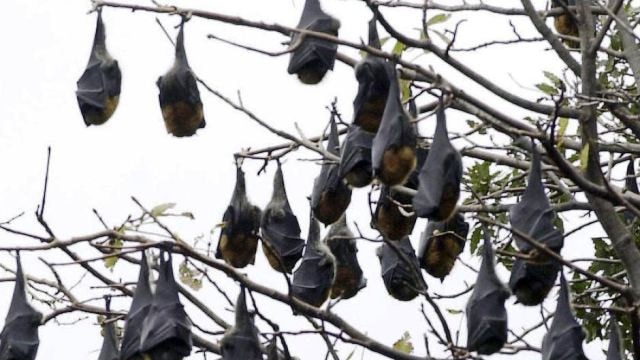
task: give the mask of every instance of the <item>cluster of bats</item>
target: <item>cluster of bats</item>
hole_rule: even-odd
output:
[[[279,272],[292,273],[291,295],[318,308],[329,298],[347,299],[355,296],[367,283],[357,259],[356,238],[347,225],[345,213],[351,201],[352,189],[365,187],[376,181],[381,186],[371,223],[385,241],[377,250],[384,284],[389,294],[400,301],[411,301],[425,289],[420,269],[442,280],[450,273],[458,256],[464,248],[470,226],[456,209],[463,170],[461,156],[449,140],[445,115],[445,105],[441,97],[436,114],[436,127],[431,144],[420,143],[416,123],[417,110],[413,102],[407,111],[402,102],[395,64],[391,61],[367,54],[354,68],[359,90],[354,100],[353,121],[341,146],[334,113],[331,117],[326,151],[341,158],[339,163],[325,162],[314,182],[310,202],[310,224],[306,241],[301,238],[301,228],[290,206],[280,163],[274,177],[272,198],[263,211],[249,202],[243,170],[237,166],[235,190],[224,215],[216,256],[237,269],[254,263],[259,241],[270,266]],[[513,294],[519,303],[529,306],[541,304],[554,285],[562,265],[538,251],[528,239],[533,239],[559,254],[563,244],[563,235],[553,224],[554,216],[542,183],[540,159],[535,143],[531,142],[531,165],[526,189],[519,202],[510,209],[509,217],[512,228],[523,236],[513,235],[517,248],[529,257],[515,259],[507,289],[496,276],[492,243],[485,228],[482,266],[467,306],[468,348],[481,354],[490,354],[500,351],[507,339],[507,316],[504,303]],[[140,275],[119,347],[113,321],[106,321],[104,343],[99,360],[172,360],[185,358],[192,351],[191,323],[180,302],[171,266],[171,255],[162,252],[155,292],[151,288],[147,260],[143,253]],[[189,65],[184,46],[184,19],[177,36],[174,65],[157,82],[160,106],[167,131],[177,137],[191,136],[206,125],[195,75]],[[109,119],[118,105],[122,75],[117,61],[110,56],[105,46],[105,29],[98,9],[96,31],[88,66],[77,83],[77,100],[86,125],[101,125]],[[18,259],[16,287],[4,330],[0,336],[0,360],[34,359],[38,345],[37,329],[42,316],[27,303],[21,266]],[[335,64],[337,43],[295,32],[291,40],[291,54],[288,71],[305,84],[318,84]],[[543,359],[585,359],[582,349],[583,334],[571,311],[566,280],[561,276],[561,290],[554,320],[542,344]],[[223,359],[261,359],[263,351],[242,288],[236,306],[236,323],[220,342]],[[341,22],[323,11],[318,0],[307,0],[297,28],[337,36]],[[567,13],[555,18],[557,32],[568,35],[577,35],[576,19]],[[418,217],[429,219],[416,254],[409,238]],[[612,320],[609,359],[623,359],[616,321]],[[375,17],[369,23],[369,46],[381,49]],[[330,227],[327,237],[321,239],[319,222]],[[398,184],[417,191],[413,197],[397,189]],[[275,340],[266,351],[277,358]],[[553,6],[562,6],[554,0]]]

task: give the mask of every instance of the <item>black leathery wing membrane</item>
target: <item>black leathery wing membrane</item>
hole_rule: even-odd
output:
[[[555,261],[551,260],[544,263],[540,263],[528,262],[520,258],[516,258],[513,264],[509,281],[509,287],[519,303],[528,306],[533,306],[538,305],[543,302],[554,284],[561,266]]]
[[[19,252],[16,260],[17,264],[15,285],[13,294],[8,313],[5,319],[5,323],[0,336],[0,360],[35,360],[39,345],[39,340],[38,329],[41,323],[42,318],[42,314],[32,307],[27,299],[26,290],[26,280],[23,272]]]
[[[223,224],[220,235],[215,258],[222,259],[233,267],[242,268],[254,263],[257,248],[261,214],[260,209],[250,203],[247,197],[244,173],[239,166],[236,170],[236,182],[233,194],[230,203],[223,216]]]
[[[366,131],[373,133],[377,132],[383,115],[389,90],[389,79],[385,70],[385,66],[386,60],[369,54],[366,54],[362,61],[356,64],[354,69],[356,78],[359,84],[357,93],[353,103],[354,111],[353,124],[359,126]],[[369,36],[368,45],[377,49],[381,47],[376,27],[376,19],[375,17],[369,21]]]
[[[412,270],[409,266],[390,244],[384,243],[375,250],[381,264],[381,273],[385,287],[390,295],[396,299],[402,301],[409,301],[415,298],[419,294],[417,290],[421,288],[419,281],[416,277],[420,275],[419,264],[414,249],[408,236],[401,240],[392,243],[396,245],[397,250],[405,254],[411,264]]]
[[[582,344],[585,337],[583,330],[581,326],[574,317],[570,304],[570,296],[567,284],[563,274],[560,275],[560,290],[556,310],[551,324],[542,341],[541,351],[542,355],[542,360],[588,360],[584,354]]]
[[[450,273],[459,254],[463,251],[468,233],[469,229],[469,225],[460,213],[456,213],[454,216],[447,220],[441,222],[429,221],[425,230],[421,235],[420,243],[418,253],[421,267],[431,275],[442,280]]]
[[[343,299],[348,299],[354,297],[360,290],[366,286],[367,282],[363,275],[357,256],[357,242],[354,235],[348,227],[345,214],[337,222],[332,225],[325,239],[327,245],[335,258],[336,264],[336,277],[331,289],[330,295],[332,299],[339,297]]]
[[[262,355],[259,339],[259,332],[255,325],[252,317],[247,308],[245,290],[242,285],[240,291],[235,307],[235,324],[225,334],[220,344],[221,350],[222,360],[262,360]]]
[[[416,166],[416,151],[417,135],[415,129],[410,122],[410,118],[402,106],[400,92],[394,64],[389,62],[383,64],[390,84],[385,108],[379,128],[373,140],[372,149],[372,162],[374,175],[383,183],[388,186],[403,184],[407,179]]]
[[[314,306],[319,307],[326,301],[329,296],[331,288],[336,276],[336,266],[335,259],[328,248],[320,239],[320,231],[318,222],[311,215],[308,237],[302,260],[300,264],[293,274],[291,290],[293,295],[303,301]]]
[[[86,126],[103,124],[110,118],[118,106],[121,87],[121,72],[117,60],[113,59],[106,48],[106,34],[101,11],[99,8],[97,19],[96,29],[92,48],[90,58],[85,70],[77,82],[77,86],[76,95],[79,107]]]
[[[453,147],[448,137],[443,100],[441,99],[436,114],[436,127],[432,143],[426,160],[420,171],[417,193],[413,200],[414,209],[418,217],[425,218],[435,221],[443,221],[447,219],[454,213],[460,193],[460,184],[463,170],[460,153]]]
[[[640,192],[637,181],[636,173],[634,167],[634,159],[630,159],[627,167],[625,183],[627,191],[631,192],[635,194],[639,194]],[[635,214],[632,211],[626,210],[623,213],[624,218],[628,223],[632,223],[636,218]]]
[[[173,65],[168,72],[158,78],[157,82],[157,86],[159,90],[159,100],[165,125],[167,132],[177,137],[185,137],[194,135],[198,129],[205,127],[206,123],[204,118],[203,107],[197,85],[197,77],[190,67],[187,58],[184,45],[184,20],[180,26],[175,49],[175,59]]]
[[[370,184],[373,179],[371,157],[371,148],[374,135],[364,130],[360,127],[355,125],[351,125],[348,130],[341,152],[341,158],[339,168],[339,178],[343,179],[350,185],[357,188],[364,187]]]
[[[563,235],[553,224],[555,216],[544,190],[544,186],[542,182],[541,171],[540,156],[536,148],[535,143],[532,143],[532,157],[527,186],[521,197],[520,201],[511,207],[509,213],[509,220],[512,228],[527,235],[531,238],[545,245],[556,252],[559,252],[563,246]],[[518,248],[521,252],[528,253],[534,249],[532,245],[515,233],[512,233]]]
[[[118,338],[116,334],[116,322],[113,317],[108,317],[103,327],[103,342],[99,356],[97,360],[120,360],[119,346],[118,342]],[[106,308],[107,312],[110,312],[110,300],[107,300],[107,304]]]
[[[606,360],[624,360],[625,358],[624,346],[620,329],[617,323],[617,320],[615,316],[610,317],[609,336],[609,343]]]
[[[288,74],[296,74],[302,83],[311,85],[319,83],[324,77],[328,70],[332,70],[334,66],[337,49],[337,44],[332,42],[309,36],[305,36],[299,33],[294,33],[291,42],[292,51],[288,67]],[[306,0],[297,28],[312,31],[325,33],[337,37],[340,25],[339,21],[326,13],[321,8],[319,0]]]
[[[483,232],[484,238],[483,258],[473,292],[467,303],[466,310],[468,337],[467,348],[472,351],[476,351],[480,354],[487,355],[495,353],[501,349],[507,340],[508,332],[508,321],[505,302],[511,294],[497,276],[495,271],[494,254],[491,241],[485,228]]]
[[[349,187],[339,176],[339,164],[327,162],[322,165],[320,175],[315,179],[311,199],[311,208],[316,219],[326,225],[330,225],[339,219],[350,204],[352,191]],[[327,147],[328,152],[335,155],[340,156],[340,147],[338,131],[334,116],[332,113],[330,120],[330,132]]]
[[[179,299],[178,288],[173,273],[171,252],[167,252],[168,259],[165,259],[165,252],[161,251],[160,256],[159,275],[149,311],[143,323],[141,335],[141,352],[149,356],[154,360],[180,360],[190,355],[192,346],[191,327],[192,325]]]
[[[301,229],[299,223],[290,206],[286,192],[281,166],[278,163],[278,167],[274,177],[272,198],[262,213],[261,223],[262,245],[263,251],[271,267],[276,270],[290,273],[302,255],[304,244],[304,240],[300,238]]]
[[[139,275],[132,301],[130,308],[128,312],[124,327],[124,333],[121,345],[121,360],[141,359],[140,345],[140,341],[144,319],[146,318],[150,308],[153,296],[150,285],[149,278],[149,268],[146,255],[143,250],[142,254]]]

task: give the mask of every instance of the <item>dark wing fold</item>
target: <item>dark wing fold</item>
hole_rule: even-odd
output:
[[[365,279],[357,257],[357,242],[347,224],[345,214],[337,222],[332,225],[326,237],[325,241],[335,258],[336,264],[336,277],[331,289],[331,298],[335,298],[340,297],[344,299],[348,299],[354,297],[360,290],[366,286],[367,280]]]
[[[124,333],[121,346],[121,359],[126,360],[131,359],[140,354],[140,340],[142,331],[143,323],[149,311],[153,297],[149,281],[149,268],[146,255],[142,251],[142,255],[139,275],[135,291],[125,324],[124,329]]]
[[[235,325],[227,331],[221,342],[222,360],[262,360],[262,355],[260,346],[258,329],[255,327],[253,319],[247,308],[245,290],[242,285],[236,304],[235,311]]]
[[[386,288],[389,294],[396,299],[402,301],[409,301],[415,298],[418,294],[417,290],[421,288],[420,281],[415,277],[420,276],[419,263],[412,245],[409,238],[406,237],[401,240],[392,242],[393,246],[386,242],[376,250],[381,264],[381,274]],[[399,256],[397,250],[404,254],[409,261],[411,266]]]
[[[97,360],[119,360],[120,358],[118,339],[116,332],[116,321],[112,318],[108,318],[106,323],[103,328],[103,342],[99,356]],[[107,304],[106,308],[108,313],[110,310],[109,306],[110,300],[107,300]]]
[[[520,258],[516,258],[513,264],[509,281],[509,287],[519,303],[528,306],[538,305],[543,302],[546,297],[553,286],[561,266],[553,260],[542,263],[527,262]]]
[[[609,336],[609,343],[606,360],[624,360],[625,356],[624,345],[622,340],[622,336],[615,316],[610,317]]]
[[[346,138],[341,151],[341,158],[338,173],[339,178],[344,180],[350,185],[354,187],[363,187],[369,185],[372,180],[371,148],[374,135],[364,130],[358,126],[353,125],[349,127]]]

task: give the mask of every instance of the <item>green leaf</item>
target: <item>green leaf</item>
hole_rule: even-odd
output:
[[[458,315],[463,313],[463,311],[458,309],[453,309],[447,308],[446,311],[450,314],[454,315]]]
[[[401,338],[393,344],[393,349],[394,349],[407,354],[411,354],[413,352],[414,348],[411,342],[411,338],[410,334],[406,331],[405,331]]]
[[[558,119],[559,125],[557,136],[558,138],[558,142],[557,144],[560,148],[563,144],[564,138],[568,125],[568,118],[562,117]]]
[[[119,252],[119,251],[122,247],[123,243],[122,239],[118,238],[111,238],[108,243],[108,244],[111,248],[110,252],[113,253]],[[108,269],[113,269],[120,258],[117,256],[109,256],[104,259],[104,266]]]
[[[411,96],[410,85],[411,85],[411,81],[402,79],[401,81],[400,79],[401,94],[402,102],[407,102]]]
[[[562,83],[561,79],[552,73],[547,71],[543,71],[544,76],[549,80],[556,86],[558,86]]]
[[[166,211],[173,208],[177,204],[173,203],[165,203],[156,206],[151,209],[150,214],[155,217],[163,215]]]
[[[586,170],[589,158],[589,145],[587,142],[580,152],[580,164],[581,168],[583,171]]]
[[[397,41],[392,50],[392,54],[401,57],[402,53],[406,50],[407,46],[403,43],[399,41]]]
[[[447,13],[442,13],[444,14],[439,14],[432,17],[428,19],[426,23],[427,27],[430,26],[446,22],[451,16],[451,14]]]
[[[180,281],[184,284],[190,287],[192,290],[197,291],[202,288],[202,279],[195,277],[199,274],[196,270],[189,267],[187,262],[185,260],[180,264],[179,269]]]
[[[535,85],[537,89],[546,94],[551,96],[552,95],[557,95],[557,89],[554,87],[548,84],[544,83],[540,83]]]
[[[482,231],[481,227],[476,227],[473,231],[470,241],[470,249],[472,254],[476,253],[477,248],[482,237]]]

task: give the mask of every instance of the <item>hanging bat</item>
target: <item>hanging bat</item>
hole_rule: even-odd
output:
[[[542,360],[588,360],[584,354],[582,344],[585,336],[582,328],[573,315],[570,303],[570,296],[567,284],[563,274],[560,275],[560,291],[555,313],[551,325],[543,338],[541,348]]]
[[[149,268],[146,255],[143,250],[141,259],[139,275],[131,305],[124,326],[124,333],[121,345],[121,360],[143,360],[140,350],[140,341],[144,319],[146,318],[150,308],[153,296],[150,285],[149,278]]]
[[[216,253],[216,258],[221,259],[236,268],[243,268],[250,264],[254,264],[257,247],[261,213],[260,209],[249,202],[246,193],[246,188],[244,174],[240,167],[236,168],[236,183],[232,199],[223,216],[223,224]]]
[[[403,205],[411,205],[411,196],[407,194],[398,192],[385,185],[382,184],[379,197],[377,201],[371,226],[376,229],[384,236],[391,240],[399,240],[412,233],[417,218],[410,208],[400,207]]]
[[[384,184],[390,186],[403,184],[407,179],[416,166],[416,151],[417,135],[415,129],[411,124],[409,116],[405,111],[401,103],[400,92],[394,64],[387,62],[384,67],[390,85],[386,103],[379,129],[373,140],[372,149],[372,162],[374,175]]]
[[[565,11],[560,15],[556,16],[554,19],[554,26],[556,30],[559,34],[570,36],[579,37],[579,30],[577,22],[576,23],[575,18]],[[576,6],[575,0],[552,0],[552,9],[557,8],[562,8],[560,3],[570,6]],[[575,49],[580,48],[580,43],[576,41],[570,40],[562,40],[569,48]]]
[[[483,258],[473,292],[466,306],[466,311],[468,335],[467,348],[471,351],[475,351],[483,355],[490,355],[499,351],[507,341],[508,329],[507,313],[504,305],[510,294],[495,273],[494,254],[491,241],[485,228],[483,232],[484,238]]]
[[[5,320],[5,324],[0,335],[0,360],[35,360],[39,345],[38,329],[42,320],[42,314],[32,307],[27,299],[26,290],[26,280],[23,272],[19,252],[16,260],[17,262],[16,277],[14,290],[8,313]]]
[[[278,167],[274,177],[272,198],[262,214],[261,222],[262,248],[267,259],[272,268],[278,271],[290,273],[298,261],[302,256],[304,245],[304,240],[300,238],[301,230],[297,218],[293,213],[288,200],[285,187],[282,170],[278,162]]]
[[[117,60],[113,59],[107,50],[105,41],[106,37],[104,25],[102,19],[102,13],[99,8],[98,12],[96,29],[93,44],[89,61],[84,72],[77,82],[77,87],[76,94],[79,107],[85,123],[87,126],[94,125],[100,125],[104,123],[112,116],[118,105],[121,88],[121,72],[119,68]]]
[[[375,250],[381,264],[381,274],[388,293],[397,300],[404,301],[409,301],[415,298],[419,294],[417,290],[421,288],[420,280],[415,277],[421,276],[418,261],[414,249],[411,244],[409,237],[406,237],[401,240],[392,242],[397,249],[392,248],[387,242]],[[406,255],[410,262],[413,269],[411,269],[407,263],[396,251],[396,249]]]
[[[553,286],[561,266],[556,262],[552,260],[541,263],[528,262],[520,258],[516,258],[513,264],[509,281],[509,285],[511,292],[515,295],[517,302],[527,306],[533,306],[541,304],[544,300]]]
[[[103,342],[99,356],[97,360],[120,360],[119,346],[118,342],[118,338],[116,334],[116,321],[112,317],[108,317],[107,320],[103,326]],[[106,310],[108,314],[110,311],[110,300],[111,299],[107,298],[106,305]]]
[[[441,98],[436,115],[436,127],[432,143],[426,160],[419,174],[419,184],[417,192],[413,199],[413,207],[418,217],[427,218],[433,221],[444,221],[453,215],[460,193],[460,184],[463,169],[460,153],[451,145],[448,136],[443,102]]]
[[[389,91],[389,79],[386,74],[385,67],[386,60],[367,54],[354,68],[356,78],[359,84],[357,94],[353,102],[354,110],[353,124],[357,125],[366,131],[373,133],[377,132],[381,122],[387,100],[387,96]],[[376,27],[376,19],[375,17],[369,21],[369,34],[368,45],[379,50],[381,46]]]
[[[236,302],[235,311],[235,322],[234,326],[227,330],[220,343],[222,360],[262,360],[262,354],[260,346],[258,329],[255,327],[253,319],[247,308],[245,291],[244,286],[241,286],[240,293]],[[276,349],[276,360],[277,358],[277,347]]]
[[[359,188],[369,185],[373,179],[371,159],[371,148],[374,135],[364,130],[360,127],[355,125],[351,125],[348,130],[341,152],[341,158],[338,172],[340,179],[344,179],[350,186]]]
[[[162,76],[159,77],[156,84],[159,90],[159,100],[165,125],[167,132],[177,137],[185,137],[194,135],[198,129],[204,128],[206,124],[203,112],[203,107],[197,85],[197,77],[190,67],[188,61],[184,46],[184,20],[182,21],[176,43],[174,64],[170,70]]]
[[[314,185],[311,198],[311,207],[315,218],[324,224],[329,225],[337,221],[346,210],[350,203],[351,199],[351,189],[342,180],[339,175],[339,165],[327,162],[322,165],[320,174],[314,181]],[[339,137],[334,117],[332,113],[330,120],[330,133],[327,147],[327,151],[335,155],[340,156],[339,147]]]
[[[309,233],[302,261],[293,274],[291,290],[292,295],[305,302],[314,306],[319,307],[326,301],[329,296],[331,288],[336,276],[336,260],[327,246],[320,239],[320,231],[318,223],[312,214],[310,221]]]
[[[366,286],[367,280],[365,279],[357,258],[358,249],[354,235],[348,227],[345,214],[337,222],[332,225],[325,239],[325,242],[335,258],[336,264],[336,277],[332,286],[330,295],[332,299],[338,298],[347,299],[354,297],[360,290]]]
[[[563,235],[553,224],[555,216],[544,190],[541,175],[541,171],[540,156],[536,148],[535,143],[532,142],[532,157],[527,186],[519,201],[509,209],[509,218],[511,227],[527,235],[531,238],[545,245],[554,251],[559,252],[563,246]],[[535,250],[533,246],[523,238],[514,233],[513,236],[517,246],[520,251],[528,254]]]
[[[627,168],[625,182],[627,191],[631,192],[635,194],[639,194],[640,192],[639,187],[638,189],[637,179],[634,167],[634,159],[630,159]],[[635,221],[636,217],[634,213],[628,210],[623,211],[623,215],[627,223],[632,223]]]
[[[292,50],[288,68],[288,74],[296,74],[298,78],[302,83],[311,85],[319,83],[324,77],[328,70],[332,70],[334,66],[337,49],[337,44],[332,42],[298,33],[295,33],[292,37],[291,46]],[[341,22],[324,12],[321,8],[319,0],[306,0],[304,8],[299,22],[296,28],[312,31],[325,33],[337,37]]]
[[[420,266],[424,269],[431,275],[438,278],[442,281],[451,271],[459,254],[463,251],[468,233],[469,229],[469,225],[460,213],[457,213],[448,220],[441,222],[429,221],[426,230],[422,233],[418,253],[418,257],[420,261]]]
[[[160,258],[159,275],[149,311],[143,323],[140,341],[140,350],[145,356],[149,356],[153,360],[181,360],[190,355],[192,346],[191,328],[192,324],[179,299],[178,286],[175,281],[173,273],[171,252],[167,253],[169,259],[165,259],[165,252],[161,251]]]
[[[609,343],[606,360],[625,360],[625,355],[624,345],[622,339],[622,335],[615,316],[610,316],[609,337]]]

